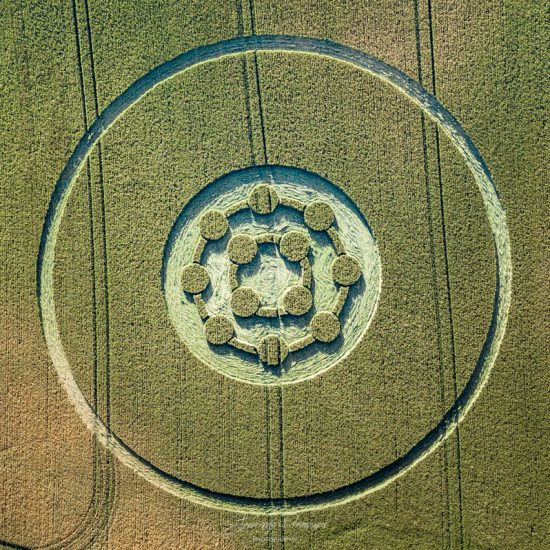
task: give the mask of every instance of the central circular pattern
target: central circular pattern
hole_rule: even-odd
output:
[[[233,313],[240,317],[249,317],[256,313],[261,317],[281,317],[288,314],[295,315],[303,315],[313,306],[313,300],[309,288],[311,284],[311,265],[306,256],[311,244],[306,236],[295,231],[291,231],[282,236],[277,233],[265,233],[258,235],[255,239],[245,234],[239,234],[231,238],[228,244],[228,255],[231,262],[229,275],[232,292],[231,303]],[[294,262],[298,261],[299,256],[301,271],[301,284],[292,286],[285,292],[282,307],[276,304],[264,305],[256,292],[251,287],[241,286],[239,275],[239,267],[252,261],[258,254],[260,244],[272,244],[278,247],[282,256],[290,259],[281,246],[287,236],[295,242],[298,235],[301,246],[299,255],[293,254]],[[278,279],[283,272],[277,265],[271,263],[266,268],[271,271],[270,275]],[[195,257],[202,256],[203,243],[199,242]],[[196,264],[190,264],[183,269],[182,280],[185,284],[186,271]],[[271,188],[271,195],[277,197],[276,191]],[[255,187],[249,195],[253,196],[257,191]],[[241,250],[250,250],[247,254],[240,253]],[[273,286],[268,284],[271,288],[267,290],[274,290]],[[242,259],[246,255],[247,262]],[[297,304],[298,300],[302,305]],[[265,186],[256,186],[260,188]]]
[[[329,368],[350,352],[366,332],[377,306],[381,283],[381,265],[376,242],[362,213],[340,188],[318,175],[298,168],[278,166],[260,166],[229,173],[208,185],[184,207],[168,238],[164,256],[163,277],[166,303],[174,326],[188,349],[209,366],[230,377],[258,384],[277,384],[294,382],[308,378]]]

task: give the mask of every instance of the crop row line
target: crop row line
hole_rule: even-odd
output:
[[[453,386],[453,401],[456,401],[458,394],[456,355],[450,274],[448,255],[447,237],[440,143],[439,129],[436,125],[435,130],[436,168],[437,172],[438,205],[441,218],[441,232],[444,266],[445,287],[449,328],[451,371]],[[445,412],[444,370],[445,372],[442,344],[442,327],[440,311],[442,307],[437,281],[437,272],[433,217],[433,202],[431,198],[426,125],[425,116],[422,111],[421,122],[427,206],[427,214],[432,260],[432,268],[434,292],[434,304],[437,332],[437,341],[440,366],[440,381],[441,389],[440,396],[443,412]],[[435,53],[433,19],[431,0],[427,0],[428,39],[429,45],[429,61],[431,68],[431,86],[433,95],[437,98]],[[456,451],[458,487],[459,539],[460,548],[463,548],[463,524],[462,511],[463,503],[460,454],[460,427],[457,425],[457,446]],[[414,0],[414,8],[416,43],[417,69],[419,83],[423,86],[422,54],[420,44],[420,32],[418,0]],[[447,497],[447,522],[450,529],[451,511],[451,500],[448,468],[449,462],[449,454],[448,444],[445,444],[443,453],[444,457],[445,481]],[[448,530],[449,539],[448,543],[451,547],[451,534]]]

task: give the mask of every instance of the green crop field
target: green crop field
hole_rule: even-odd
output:
[[[0,0],[0,300],[0,547],[20,549],[435,549],[550,549],[548,418],[548,74],[549,29],[545,2],[522,0],[203,0],[43,0]]]

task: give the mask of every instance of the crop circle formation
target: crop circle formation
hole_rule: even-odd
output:
[[[231,262],[230,269],[230,282],[232,291],[231,302],[231,308],[234,314],[239,317],[249,317],[257,313],[260,317],[282,317],[288,314],[297,316],[307,313],[314,303],[309,287],[311,283],[311,266],[306,256],[310,245],[307,237],[294,231],[282,235],[275,233],[265,233],[257,235],[255,239],[246,235],[239,234],[231,238],[228,244],[228,256]],[[239,266],[252,262],[259,252],[259,245],[270,243],[278,247],[281,255],[291,261],[297,262],[301,259],[301,284],[289,287],[283,298],[282,306],[271,306],[262,304],[261,300],[257,292],[249,287],[241,286],[238,274]],[[255,243],[254,254],[249,254],[246,261],[236,261],[235,256],[230,247],[238,241],[242,242],[246,247],[250,241]],[[291,240],[295,240],[297,234],[300,238],[301,248],[297,258],[296,253],[291,257],[281,248],[286,236],[290,236]],[[253,349],[255,345],[249,344],[246,349]],[[256,189],[252,190],[251,195],[255,193]]]
[[[181,287],[197,308],[197,315],[203,322],[206,341],[213,346],[221,347],[227,344],[236,350],[258,358],[265,367],[282,367],[289,354],[301,351],[317,343],[331,343],[341,334],[341,317],[350,293],[348,288],[358,282],[362,273],[360,261],[345,252],[345,247],[334,224],[336,219],[333,208],[325,202],[319,200],[306,204],[295,198],[291,201],[281,200],[274,185],[258,184],[249,191],[246,200],[237,199],[228,205],[225,212],[210,208],[200,217],[199,226],[200,235],[192,255],[193,262],[185,265],[181,272]],[[302,218],[303,225],[317,232],[327,231],[326,240],[332,243],[335,257],[331,267],[332,278],[338,291],[334,296],[331,310],[316,313],[308,323],[304,333],[289,339],[276,332],[253,340],[238,335],[238,318],[297,318],[305,315],[314,308],[315,303],[312,291],[312,268],[308,255],[313,247],[311,238],[303,231],[291,230],[283,233],[270,231],[252,235],[234,230],[227,242],[226,250],[229,261],[228,278],[231,289],[230,306],[236,322],[226,315],[212,314],[202,294],[211,282],[207,269],[207,259],[208,241],[218,241],[231,230],[231,218],[248,210],[266,216],[273,215],[281,208],[292,210],[296,217]],[[300,281],[287,287],[278,303],[264,304],[256,289],[241,284],[239,270],[261,256],[260,249],[262,245],[276,246],[281,257],[290,263],[297,263],[301,270]],[[278,276],[285,267],[280,264],[273,275]],[[197,336],[195,331],[188,330],[195,340]]]
[[[37,292],[41,322],[51,358],[60,380],[81,418],[102,444],[124,464],[163,490],[202,505],[241,513],[267,515],[285,515],[317,510],[352,501],[382,488],[404,474],[431,453],[450,435],[472,406],[486,382],[499,350],[506,328],[511,298],[511,261],[509,237],[504,211],[487,166],[467,133],[443,105],[403,72],[363,52],[332,42],[307,37],[262,35],[237,38],[203,47],[187,52],[156,68],[133,84],[107,107],[84,134],[60,176],[52,195],[46,216],[38,254]],[[418,107],[439,126],[462,155],[472,174],[483,199],[494,241],[497,276],[492,319],[482,351],[470,377],[460,395],[438,424],[406,452],[383,468],[352,484],[323,493],[286,498],[261,498],[237,496],[213,491],[174,477],[148,462],[121,440],[99,417],[84,396],[76,381],[65,353],[55,310],[54,281],[56,242],[65,209],[79,174],[92,150],[117,119],[156,85],[201,63],[229,56],[258,51],[286,51],[300,54],[317,55],[340,62],[345,62],[395,88]],[[278,335],[265,335],[259,342],[259,353],[268,361],[281,361],[287,350]],[[225,226],[220,216],[210,215],[203,223],[204,235],[197,222],[196,235],[205,239],[219,235],[220,242],[227,234],[221,235]],[[254,197],[250,205],[259,216],[272,213],[277,206],[268,189],[262,188]],[[318,318],[316,334],[326,339],[336,333],[336,323],[330,314]],[[217,339],[231,338],[229,321],[217,317],[212,327]],[[330,216],[314,212],[305,223],[315,232],[326,226]],[[163,272],[165,290],[169,282],[170,248],[165,256]],[[349,281],[355,271],[349,265],[334,271]],[[198,284],[190,270],[189,287],[192,292],[206,284],[205,278]],[[178,292],[183,291],[181,284],[187,284],[181,267],[177,272]],[[174,231],[184,230],[186,225],[176,223]],[[213,285],[210,275],[206,291]],[[340,328],[346,331],[347,321]]]
[[[380,258],[375,240],[363,215],[341,189],[322,177],[298,168],[266,165],[231,172],[212,182],[185,205],[168,238],[163,273],[166,304],[174,327],[189,351],[210,367],[229,377],[255,384],[287,384],[305,380],[333,366],[350,353],[365,333],[377,307],[381,281]],[[222,315],[232,322],[234,330],[230,340],[215,340],[205,334],[205,325],[214,315]],[[338,321],[338,332],[334,332],[334,321],[324,332],[318,325],[319,319],[314,316],[322,311],[330,312]],[[266,353],[266,342],[276,342],[282,353]],[[220,231],[209,231],[213,220],[219,220]],[[190,280],[190,274],[197,273],[197,280]]]

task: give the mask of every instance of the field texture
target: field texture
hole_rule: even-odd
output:
[[[547,88],[548,34],[544,3],[515,0],[234,1],[0,0],[0,210],[2,221],[0,236],[0,547],[31,549],[308,549],[550,549],[548,419],[548,279]]]

